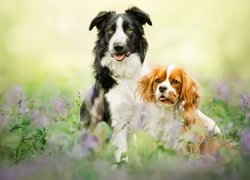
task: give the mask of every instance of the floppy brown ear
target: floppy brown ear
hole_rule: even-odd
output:
[[[100,28],[104,26],[102,26],[104,21],[105,20],[111,16],[109,15],[116,13],[113,11],[108,11],[110,12],[104,11],[100,11],[102,12],[99,12],[97,16],[91,21],[89,28],[90,32],[96,25],[97,29],[102,29]]]
[[[138,8],[134,6],[130,8],[125,11],[128,14],[136,18],[141,24],[142,25],[146,24],[146,23],[150,25],[151,27],[152,25],[152,23],[150,18],[148,14]]]
[[[184,109],[187,111],[195,111],[197,108],[199,104],[200,95],[198,83],[194,80],[192,76],[183,69],[182,72],[182,79],[183,85],[182,83],[181,101],[185,102],[184,103]]]
[[[144,102],[153,102],[155,101],[153,89],[153,80],[152,73],[149,74],[145,75],[139,80],[138,85],[136,91],[137,95],[138,93],[140,97],[141,97]]]

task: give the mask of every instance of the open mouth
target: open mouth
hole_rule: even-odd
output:
[[[129,57],[130,53],[130,52],[119,54],[120,53],[115,54],[110,52],[111,57],[117,61],[122,61],[127,57]]]
[[[174,101],[168,98],[163,95],[162,95],[157,99],[161,102],[167,103],[174,104]]]

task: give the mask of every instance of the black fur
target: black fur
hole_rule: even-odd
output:
[[[86,96],[82,104],[80,112],[80,116],[81,120],[84,120],[86,125],[90,125],[90,109],[94,102],[95,98],[99,97],[100,92],[103,88],[105,94],[112,88],[117,85],[117,81],[113,78],[113,73],[107,66],[103,67],[101,64],[101,60],[104,56],[108,49],[109,41],[111,37],[107,32],[108,28],[112,28],[115,32],[116,25],[115,23],[118,17],[122,16],[124,20],[123,28],[127,28],[127,26],[132,26],[135,32],[129,37],[128,48],[131,53],[138,53],[142,64],[144,61],[148,45],[147,41],[144,37],[144,31],[142,25],[146,24],[153,25],[148,15],[137,7],[133,7],[128,9],[122,14],[118,14],[114,11],[102,11],[90,22],[89,30],[91,30],[95,27],[98,29],[97,40],[94,47],[93,52],[95,56],[95,60],[93,65],[94,71],[95,83],[93,87],[93,94],[90,98]],[[109,105],[104,97],[104,111],[102,116],[104,121],[110,123]]]

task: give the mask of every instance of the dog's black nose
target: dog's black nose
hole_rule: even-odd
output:
[[[114,50],[118,53],[124,52],[125,48],[125,46],[120,44],[118,44],[114,46]]]
[[[163,93],[164,92],[167,90],[167,87],[163,86],[160,86],[159,89],[159,91]]]

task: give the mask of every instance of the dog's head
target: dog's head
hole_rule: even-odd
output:
[[[144,31],[142,26],[146,24],[152,25],[151,21],[148,14],[136,7],[128,8],[123,14],[116,14],[115,11],[102,11],[92,20],[88,30],[92,30],[95,26],[98,30],[98,36],[97,45],[99,46],[94,49],[95,53],[98,53],[99,50],[103,57],[105,52],[109,52],[109,56],[115,61],[120,62],[124,60],[132,54],[135,53],[139,53],[143,60],[145,55],[147,47],[147,43],[143,36],[144,35]],[[101,50],[100,50],[100,46],[102,46]]]
[[[198,86],[197,82],[192,78],[190,74],[188,74],[184,68],[173,66],[161,67],[155,69],[151,72],[142,77],[140,81],[137,89],[140,95],[145,102],[157,103],[161,105],[163,104],[167,106],[174,106],[180,103],[183,107],[185,111],[192,111],[196,109],[198,105],[200,94],[199,96]]]

